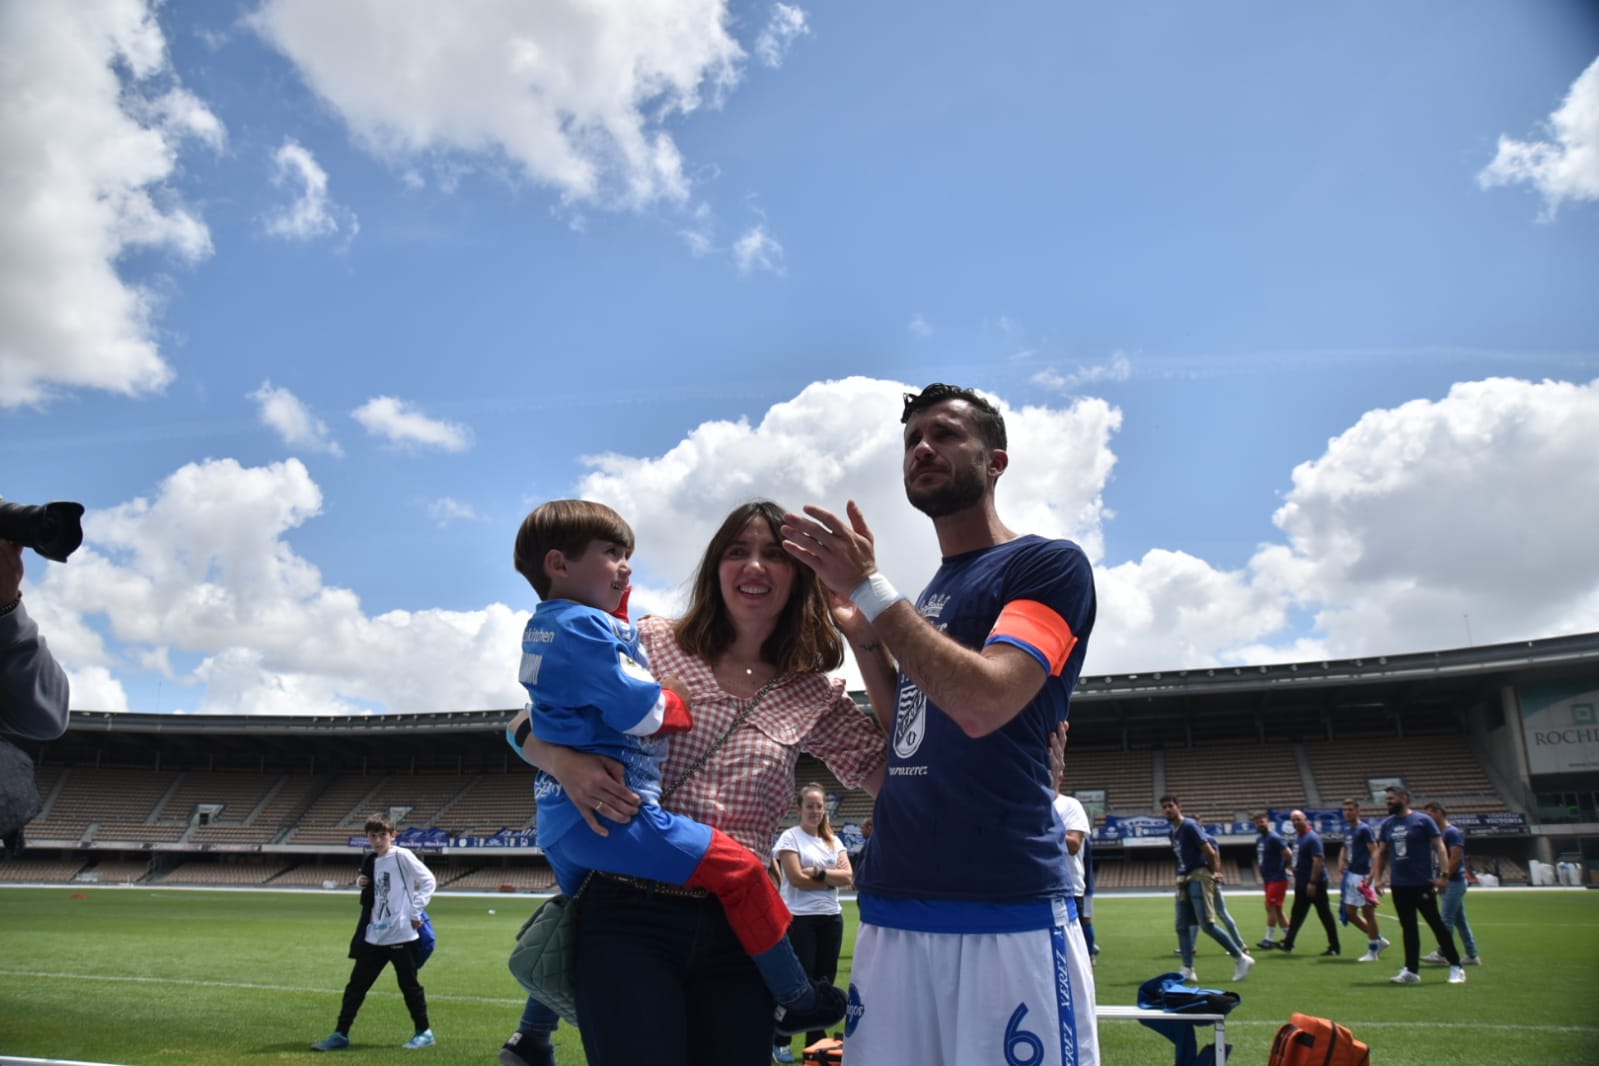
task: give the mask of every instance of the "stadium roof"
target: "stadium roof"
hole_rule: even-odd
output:
[[[1498,708],[1505,685],[1599,677],[1599,632],[1562,637],[1424,653],[1339,660],[1083,677],[1073,702],[1072,744],[1096,747],[1165,747],[1363,734],[1460,730],[1463,712],[1478,706]],[[493,772],[509,768],[516,758],[501,738],[514,709],[345,716],[211,716],[73,711],[67,736],[50,744],[32,746],[35,757],[48,764],[163,765],[172,768],[292,769],[316,772]]]

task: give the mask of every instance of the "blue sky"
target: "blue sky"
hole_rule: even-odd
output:
[[[1000,511],[1015,527],[1079,539],[1098,567],[1101,613],[1086,669],[1106,673],[1423,650],[1599,629],[1599,257],[1599,15],[1589,3],[1352,5],[1012,4],[904,9],[883,5],[666,0],[646,7],[514,3],[471,7],[398,2],[85,2],[0,7],[0,189],[15,208],[0,224],[0,402],[9,500],[81,499],[90,509],[86,547],[63,567],[30,556],[27,594],[86,709],[287,713],[515,706],[516,635],[533,597],[509,564],[516,523],[539,500],[582,493],[620,507],[639,533],[636,606],[671,611],[721,513],[750,495],[866,507],[890,578],[914,589],[937,564],[931,531],[898,490],[898,392],[939,379],[983,388],[1010,412],[1013,466],[1000,486]]]

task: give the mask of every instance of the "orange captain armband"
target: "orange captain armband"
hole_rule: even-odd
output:
[[[998,639],[1023,646],[1047,661],[1050,675],[1058,677],[1078,640],[1066,620],[1052,608],[1037,600],[1014,600],[1005,605],[985,644]]]

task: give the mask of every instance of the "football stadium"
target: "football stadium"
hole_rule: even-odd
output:
[[[1583,1007],[1599,983],[1599,881],[1599,633],[1377,658],[1084,677],[1073,701],[1065,786],[1092,812],[1099,959],[1095,974],[1106,1063],[1171,1063],[1173,1043],[1114,1010],[1134,1005],[1141,983],[1176,968],[1171,898],[1173,859],[1157,798],[1170,793],[1218,840],[1230,910],[1252,945],[1264,923],[1251,813],[1264,809],[1280,827],[1299,808],[1328,842],[1330,864],[1346,833],[1340,804],[1354,797],[1368,820],[1383,817],[1383,788],[1401,782],[1417,807],[1436,800],[1466,835],[1470,919],[1482,958],[1463,986],[1446,984],[1443,967],[1425,967],[1420,987],[1393,987],[1399,929],[1385,897],[1378,915],[1395,944],[1374,966],[1357,964],[1359,933],[1345,926],[1342,956],[1322,956],[1318,923],[1308,922],[1302,951],[1256,953],[1261,964],[1240,984],[1213,943],[1200,940],[1196,983],[1239,993],[1224,1030],[1233,1063],[1265,1063],[1275,1031],[1296,1011],[1336,1019],[1370,1045],[1374,1063],[1575,1063],[1599,1061],[1599,1027]],[[520,1013],[523,995],[503,963],[519,926],[554,882],[534,839],[533,773],[504,742],[508,709],[353,717],[187,717],[76,712],[61,740],[29,745],[45,807],[0,869],[8,944],[0,965],[0,1062],[42,1059],[133,1064],[314,1061],[308,1046],[331,1022],[345,974],[366,815],[386,811],[440,882],[432,908],[440,948],[423,973],[440,1042],[424,1053],[441,1062],[489,1063]],[[393,1060],[409,1027],[391,979],[379,979],[351,1038],[354,1051]],[[834,824],[855,848],[872,799],[841,787],[818,760],[803,757],[795,781],[825,786]],[[555,1039],[560,1063],[584,1062],[578,1036],[564,1025]],[[846,980],[856,923],[848,906],[840,983]]]

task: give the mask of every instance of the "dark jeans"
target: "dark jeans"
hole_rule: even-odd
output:
[[[1292,949],[1300,929],[1313,905],[1327,935],[1328,947],[1335,951],[1341,950],[1337,925],[1329,903],[1330,883],[1317,881],[1314,899],[1308,895],[1309,884],[1296,881],[1288,933],[1283,944],[1284,949]]]
[[[348,1034],[367,993],[386,965],[393,965],[398,983],[417,1032],[430,1028],[425,993],[418,979],[414,943],[390,946],[362,945],[343,995],[340,1013],[336,1027],[339,1032]]]
[[[1401,926],[1406,969],[1419,974],[1420,964],[1420,937],[1417,919],[1418,912],[1426,920],[1440,947],[1440,951],[1452,966],[1460,965],[1460,959],[1451,933],[1440,914],[1435,888],[1432,884],[1417,885],[1391,885],[1390,893]]]
[[[842,914],[831,915],[802,915],[794,917],[788,933],[791,943],[807,975],[813,980],[825,980],[830,983],[835,983],[844,930]],[[813,1030],[805,1033],[805,1047],[828,1036],[825,1030]],[[774,1046],[787,1047],[790,1043],[791,1037],[774,1036]]]
[[[766,1066],[771,1060],[775,1001],[729,926],[716,898],[692,899],[650,892],[597,876],[590,884],[579,906],[578,1005],[584,1049],[590,1066],[690,1066]]]

